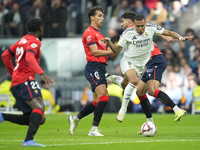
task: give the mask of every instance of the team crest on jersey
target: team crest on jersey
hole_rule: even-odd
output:
[[[100,78],[99,73],[96,71],[94,74],[94,76],[97,77],[95,78],[99,80]]]
[[[145,36],[149,36],[150,35],[146,32],[145,31]]]
[[[34,90],[34,93],[37,94],[38,94],[38,90]]]
[[[32,43],[31,46],[32,48],[36,48],[38,45],[34,43]]]
[[[128,62],[129,68],[131,68],[131,62]]]
[[[87,41],[91,41],[91,36],[87,36]]]

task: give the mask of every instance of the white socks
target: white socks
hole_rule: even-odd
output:
[[[172,108],[174,112],[178,111],[180,108],[176,105]]]
[[[98,129],[98,126],[92,126],[91,130],[93,130]]]
[[[122,89],[121,82],[123,81],[123,77],[115,75],[111,75],[106,78],[106,79],[112,82],[113,83],[119,85]]]
[[[153,122],[153,118],[151,117],[152,118],[147,118],[147,122]]]
[[[124,95],[122,104],[121,109],[122,111],[126,112],[128,104],[133,93],[133,89],[134,90],[136,86],[130,83],[129,82],[124,91]]]

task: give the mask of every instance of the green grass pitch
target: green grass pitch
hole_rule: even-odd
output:
[[[38,131],[34,138],[36,142],[47,145],[47,148],[21,147],[21,143],[25,138],[28,127],[14,124],[4,121],[0,126],[0,150],[9,150],[13,149],[18,150],[38,150],[42,149],[55,150],[127,150],[132,150],[130,149],[139,150],[196,150],[200,149],[200,114],[193,115],[187,114],[187,116],[181,119],[179,123],[173,123],[174,114],[153,114],[155,124],[156,124],[158,129],[157,134],[153,137],[145,137],[141,135],[136,134],[140,129],[142,124],[146,121],[144,114],[127,114],[123,122],[121,123],[117,122],[115,118],[117,114],[113,113],[113,114],[104,113],[99,128],[100,132],[105,136],[103,137],[90,137],[87,135],[92,125],[93,115],[90,115],[82,119],[79,123],[74,135],[69,135],[69,124],[67,119],[69,115],[46,115],[46,120],[45,124],[40,126]]]

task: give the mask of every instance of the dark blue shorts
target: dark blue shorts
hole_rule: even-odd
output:
[[[11,91],[16,100],[19,107],[24,114],[27,113],[28,113],[32,112],[32,108],[28,105],[27,105],[25,101],[28,101],[34,98],[35,97],[42,97],[39,85],[37,81],[31,80],[33,81],[28,80],[24,83],[16,85],[11,88]]]
[[[148,80],[153,79],[158,81],[161,82],[163,72],[165,71],[166,67],[167,66],[165,57],[162,54],[154,56],[151,58],[150,59],[146,66],[147,68],[143,75],[142,76],[141,80],[146,83],[147,83]]]
[[[95,89],[98,85],[105,84],[107,88],[107,82],[105,77],[106,69],[106,64],[104,63],[92,62],[88,62],[85,67],[84,73],[86,78],[90,83],[91,84],[92,92],[95,92]]]

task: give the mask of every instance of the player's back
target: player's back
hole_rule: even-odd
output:
[[[26,60],[26,54],[30,52],[35,54],[36,59],[37,63],[39,63],[39,59],[41,55],[40,50],[41,43],[39,39],[33,35],[29,34],[26,35],[22,37],[22,38],[9,48],[9,53],[10,51],[11,55],[15,56],[15,65],[12,76],[12,86],[25,82],[29,77],[30,80],[34,80],[35,72],[29,65]]]

